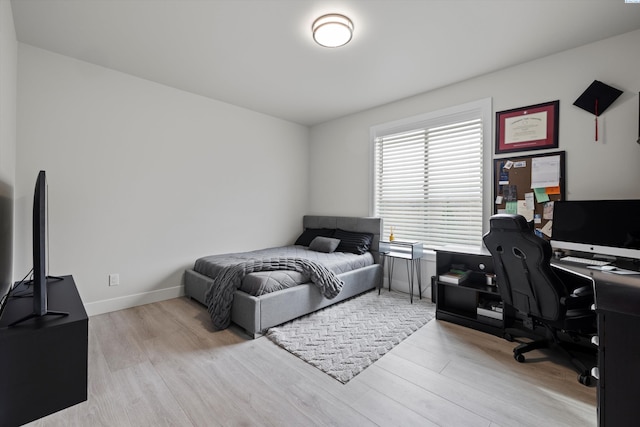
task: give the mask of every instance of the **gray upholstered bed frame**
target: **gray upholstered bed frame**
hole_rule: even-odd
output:
[[[337,297],[330,299],[323,297],[315,285],[308,283],[256,297],[239,290],[236,291],[232,308],[232,321],[241,327],[253,338],[259,336],[267,329],[354,296],[371,289],[382,286],[383,269],[377,252],[382,228],[381,218],[357,217],[313,216],[309,215],[303,217],[303,228],[338,228],[349,231],[373,233],[372,251],[376,264],[338,275],[344,282],[343,289]],[[204,304],[206,292],[212,282],[210,278],[188,268],[184,276],[185,294],[190,297]]]

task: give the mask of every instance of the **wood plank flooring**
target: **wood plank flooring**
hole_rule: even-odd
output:
[[[35,421],[32,426],[381,426],[596,426],[596,389],[580,385],[573,370],[565,363],[542,352],[529,353],[525,364],[516,363],[511,354],[514,344],[493,336],[438,320],[430,322],[348,383],[344,385],[280,348],[264,337],[251,341],[238,329],[213,332],[204,306],[185,298],[179,298],[92,317],[89,322],[89,380],[88,401]]]

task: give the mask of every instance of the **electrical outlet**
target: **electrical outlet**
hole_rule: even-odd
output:
[[[109,274],[109,286],[115,286],[119,285],[119,274]]]

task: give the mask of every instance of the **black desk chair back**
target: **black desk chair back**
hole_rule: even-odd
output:
[[[492,255],[497,283],[503,301],[517,310],[526,328],[532,331],[543,328],[544,338],[517,346],[514,350],[514,358],[521,363],[525,361],[523,353],[539,348],[552,347],[562,348],[564,353],[568,355],[579,374],[578,380],[588,386],[591,381],[590,372],[565,348],[571,343],[563,342],[557,337],[560,331],[577,340],[580,335],[588,335],[596,332],[596,314],[590,309],[594,301],[592,286],[588,286],[585,293],[584,283],[576,277],[571,281],[571,274],[553,268],[550,263],[552,252],[549,242],[535,235],[522,215],[499,214],[490,217],[490,230],[483,238],[485,244]],[[512,336],[508,333],[504,336],[508,339]]]

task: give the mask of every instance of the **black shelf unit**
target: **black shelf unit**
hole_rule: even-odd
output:
[[[72,276],[64,276],[59,280],[53,279],[48,281],[48,304],[50,309],[68,312],[68,316],[54,316],[38,317],[8,328],[8,325],[30,313],[33,308],[32,299],[27,297],[10,299],[0,322],[0,365],[4,370],[0,383],[0,426],[12,427],[24,424],[87,400],[88,336],[88,317]],[[16,293],[28,292],[28,287],[21,285],[16,289]]]
[[[484,316],[478,312],[478,308],[483,308],[490,304],[501,304],[502,300],[496,286],[488,285],[486,275],[494,274],[492,256],[488,253],[473,253],[462,251],[436,250],[436,275],[432,278],[435,286],[436,318],[447,321],[502,337],[505,329],[505,320],[509,317],[504,306],[502,319]],[[438,276],[447,272],[452,268],[462,268],[471,271],[470,275],[460,284],[453,284],[439,281]]]

